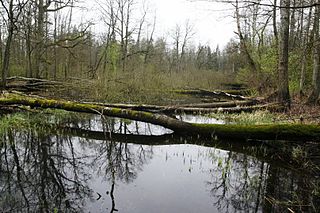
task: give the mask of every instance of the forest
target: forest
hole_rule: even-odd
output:
[[[216,9],[232,19],[234,35],[225,45],[197,41],[197,23],[187,20],[159,33],[157,11],[151,8],[148,0],[0,0],[0,66],[1,72],[0,93],[0,212],[143,212],[148,212],[152,209],[165,212],[319,212],[320,200],[319,162],[320,120],[320,0],[182,0],[179,2],[197,5],[202,2],[218,5]],[[94,4],[96,9],[90,12]]]
[[[273,94],[278,101],[290,103],[290,98],[298,96],[306,103],[316,105],[319,97],[319,44],[318,1],[275,1],[271,2],[257,1],[217,1],[223,4],[230,4],[234,7],[233,16],[236,23],[235,36],[223,49],[202,44],[197,45],[190,42],[195,33],[192,24],[187,21],[181,26],[177,24],[175,29],[168,31],[170,39],[153,35],[157,24],[156,16],[145,7],[142,11],[135,0],[99,1],[101,21],[107,30],[98,36],[90,30],[93,23],[74,23],[74,14],[79,2],[73,0],[61,1],[23,1],[2,1],[0,45],[1,59],[2,87],[6,88],[9,76],[19,76],[64,81],[89,80],[98,91],[89,91],[90,95],[99,99],[121,101],[126,97],[140,102],[147,90],[167,90],[185,87],[211,89],[215,89],[223,83],[237,82],[245,84],[259,95],[269,96]],[[138,97],[128,97],[134,92]]]
[[[187,21],[181,26],[177,24],[175,29],[168,30],[169,38],[154,36],[157,23],[156,15],[146,8],[141,9],[135,0],[99,1],[102,22],[106,29],[101,35],[93,32],[91,26],[96,23],[75,23],[75,9],[81,6],[79,2],[73,0],[59,1],[13,1],[2,1],[0,40],[2,87],[6,88],[12,76],[47,79],[64,82],[73,82],[79,80],[89,81],[93,86],[85,92],[96,99],[121,102],[129,99],[133,102],[141,102],[147,96],[147,101],[157,97],[156,90],[169,91],[173,89],[187,87],[194,88],[215,89],[225,83],[237,82],[245,84],[257,94],[265,96],[273,96],[277,101],[290,103],[291,99],[298,96],[302,102],[314,105],[318,103],[319,95],[319,22],[318,1],[272,1],[217,1],[223,4],[231,4],[234,8],[232,14],[236,25],[235,36],[222,50],[220,46],[213,47],[203,44],[194,44],[190,42],[195,33],[192,24]]]

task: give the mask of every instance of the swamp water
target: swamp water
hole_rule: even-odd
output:
[[[318,159],[319,152],[311,142],[307,149],[297,146],[288,148],[284,145],[279,148],[275,142],[265,145],[252,146],[252,143],[193,139],[173,135],[169,130],[144,123],[115,119],[103,120],[98,116],[78,121],[62,122],[65,128],[59,130],[59,126],[53,129],[39,124],[37,128],[8,128],[2,135],[0,146],[0,212],[126,212],[130,213],[187,212],[318,212],[320,208],[319,196],[320,192]],[[204,122],[204,117],[180,117],[185,120],[195,122]],[[211,119],[210,122],[220,122]]]

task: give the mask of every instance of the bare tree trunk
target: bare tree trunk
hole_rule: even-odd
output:
[[[186,50],[189,39],[193,36],[193,28],[191,24],[190,24],[188,20],[187,21],[185,24],[185,29],[184,36],[182,41],[181,52],[179,60],[179,69],[177,70],[182,70],[184,69],[186,65],[185,60]],[[183,65],[185,66],[182,66]]]
[[[57,76],[57,69],[58,65],[57,58],[57,49],[56,45],[54,45],[53,50],[54,60],[53,58],[54,62],[53,72],[52,75],[54,80],[56,80]],[[58,20],[58,12],[56,12],[58,11],[54,12],[54,27],[53,38],[55,44],[57,41],[57,36]],[[59,7],[58,6],[56,2],[55,4],[55,8]]]
[[[156,21],[156,17],[154,17],[154,19],[151,33],[147,43],[147,48],[144,59],[144,61],[145,65],[148,61],[148,59],[150,55],[150,50],[152,46],[154,33],[155,31]]]
[[[71,0],[69,1],[70,5],[70,10],[68,20],[67,33],[69,37],[71,33],[71,26],[73,13],[74,1],[75,0]],[[65,79],[67,79],[69,74],[69,70],[71,66],[71,58],[72,56],[70,51],[68,51],[68,54],[66,58],[65,71],[64,75]],[[91,61],[91,56],[90,59]]]
[[[26,48],[27,62],[26,73],[26,77],[32,78],[33,77],[32,66],[32,49],[31,45],[32,27],[32,23],[31,17],[32,17],[31,13],[31,9],[32,7],[30,3],[27,10],[26,19],[26,29],[25,33],[26,41]]]
[[[236,0],[236,6],[235,4],[236,10],[236,19],[238,34],[240,42],[240,46],[241,50],[245,55],[251,71],[255,73],[257,73],[258,69],[256,64],[253,59],[250,53],[249,52],[246,42],[246,41],[242,33],[241,29],[240,18],[239,6],[239,2],[240,1]]]
[[[290,16],[291,14],[290,18],[289,31],[289,49],[293,50],[292,49],[296,46],[296,32],[297,34],[296,29],[296,10],[292,10]],[[294,7],[298,6],[296,4],[296,0],[292,0],[292,6]]]
[[[306,31],[304,35],[302,33],[302,46],[303,50],[302,50],[301,69],[300,77],[299,92],[300,96],[302,96],[305,84],[306,74],[307,64],[306,66],[307,60],[307,54],[309,39],[311,21],[312,13],[312,6],[309,10],[308,20],[307,23],[306,27]],[[303,30],[303,20],[301,20],[301,27]],[[302,12],[303,14],[303,10],[302,8]],[[310,2],[313,3],[313,1]],[[302,32],[304,31],[302,30],[301,30]],[[303,4],[303,1],[302,2]]]
[[[45,13],[45,9],[44,0],[39,0],[38,5],[38,11],[37,20],[37,33],[36,31],[37,47],[35,53],[35,76],[36,78],[40,78],[41,73],[42,55],[43,51],[44,33],[44,29]]]
[[[13,26],[9,26],[8,33],[8,35],[5,48],[4,56],[3,60],[2,73],[2,84],[1,86],[5,88],[7,84],[7,78],[9,71],[10,55],[11,51],[11,47],[13,35]]]
[[[147,13],[147,11],[145,10],[139,24],[138,32],[137,37],[136,46],[137,50],[140,50],[140,44],[141,38],[142,28],[145,22],[145,18]]]
[[[2,28],[3,24],[1,23],[3,23],[1,20],[0,25],[0,61],[2,65],[3,60],[2,62],[3,58],[3,47],[2,32]]]
[[[274,0],[273,15],[273,31],[275,39],[276,47],[277,49],[278,47],[278,36],[277,21],[277,0]]]
[[[14,30],[14,21],[15,23],[14,17],[13,4],[13,0],[10,0],[8,11],[8,33],[5,49],[3,60],[2,69],[2,80],[1,85],[4,89],[6,87],[7,83],[7,77],[9,72],[9,68],[10,58],[11,48]]]
[[[320,8],[320,0],[317,0],[317,4],[315,7],[314,25],[313,30],[314,34],[313,59],[313,70],[312,87],[312,91],[308,99],[307,103],[313,105],[317,104],[318,98],[319,100],[320,90],[320,76],[319,72],[320,66],[320,47],[319,28]]]
[[[281,26],[279,44],[279,63],[278,74],[279,72],[278,81],[278,101],[290,107],[289,81],[288,74],[288,67],[289,45],[289,33],[290,5],[290,0],[281,0],[280,4],[281,6],[280,15],[281,13]]]
[[[132,0],[128,0],[127,5],[128,3],[127,7],[125,25],[125,37],[124,42],[123,59],[123,71],[126,71],[127,63],[128,54],[128,50],[129,38],[131,33],[129,31],[130,18],[131,12]]]

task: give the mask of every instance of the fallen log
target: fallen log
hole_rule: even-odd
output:
[[[253,90],[251,89],[234,90],[233,90],[232,89],[230,90],[221,90],[221,91],[232,95],[236,95],[247,96],[251,94]]]
[[[159,110],[155,112],[168,113],[175,113],[196,114],[200,114],[221,113],[227,113],[231,114],[232,113],[251,112],[259,110],[267,110],[275,112],[282,111],[286,110],[283,106],[276,103],[272,103],[270,104],[259,105],[251,106],[247,106],[239,107],[241,106],[231,107],[224,107],[204,108],[181,107],[173,108],[167,108],[160,110]]]
[[[37,98],[22,96],[11,94],[7,94],[0,98],[0,105],[23,105],[33,107],[59,109],[76,112],[91,113],[99,114],[112,117],[117,117],[149,123],[165,127],[172,130],[177,133],[185,135],[196,135],[221,139],[223,138],[230,139],[248,139],[271,140],[317,141],[320,141],[320,125],[288,124],[258,125],[242,125],[230,124],[226,125],[214,124],[197,124],[184,122],[167,116],[162,114],[139,111],[119,108],[105,107],[100,105],[79,103],[70,101]]]
[[[175,94],[176,93],[187,95],[205,96],[206,96],[218,99],[218,100],[222,99],[231,100],[245,100],[249,99],[241,95],[234,95],[221,91],[212,91],[201,89],[197,89],[195,90],[174,90]]]
[[[27,82],[31,84],[33,83],[52,84],[50,85],[54,84],[58,84],[60,85],[65,83],[57,81],[56,81],[44,79],[32,78],[23,77],[19,76],[11,76],[13,77],[8,77],[7,79],[9,83],[13,81],[22,81]]]
[[[222,86],[228,89],[233,90],[240,90],[248,88],[248,86],[244,84],[238,83],[226,83],[222,84]]]
[[[238,113],[244,111],[244,112],[253,111],[259,109],[272,109],[277,108],[276,104],[262,105],[258,105],[254,107],[248,107],[259,103],[255,100],[248,100],[244,101],[225,102],[217,103],[211,103],[189,104],[184,105],[162,106],[153,105],[137,104],[111,104],[107,103],[85,102],[82,103],[89,104],[95,104],[107,107],[112,107],[124,109],[128,109],[140,111],[154,112],[171,113],[177,113],[196,114],[215,113],[219,112]]]
[[[29,78],[17,76],[7,78],[8,82],[6,88],[12,90],[17,90],[25,92],[29,92],[40,91],[46,89],[53,88],[59,86],[66,85],[65,83],[57,81],[46,80],[46,79]]]
[[[236,101],[224,102],[206,103],[188,104],[184,104],[176,106],[178,107],[182,107],[197,108],[212,108],[229,107],[246,106],[250,106],[255,105],[259,103],[258,101],[253,99],[253,100]]]

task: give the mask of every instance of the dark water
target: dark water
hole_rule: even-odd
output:
[[[272,148],[276,143],[255,147],[247,143],[220,141],[204,141],[170,135],[170,131],[142,123],[116,120],[101,121],[98,116],[87,121],[70,124],[69,129],[58,132],[48,128],[26,129],[15,129],[9,128],[3,136],[0,145],[0,212],[128,212],[132,213],[153,212],[319,212],[319,170],[317,145],[311,144],[306,148],[298,146],[289,149],[284,146],[276,150]],[[102,129],[114,132],[113,134],[103,133]],[[200,118],[182,118],[194,121]]]

